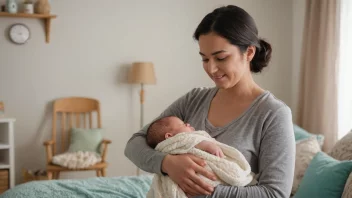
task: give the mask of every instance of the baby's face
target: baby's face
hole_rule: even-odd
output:
[[[185,123],[183,121],[176,117],[171,117],[169,118],[168,119],[169,125],[171,129],[171,131],[166,134],[168,134],[166,138],[171,137],[179,133],[184,132],[192,132],[196,130],[190,125],[191,124]]]

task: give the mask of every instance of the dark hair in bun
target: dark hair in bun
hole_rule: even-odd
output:
[[[270,61],[271,57],[272,49],[270,44],[262,39],[258,38],[258,31],[255,23],[253,19],[246,11],[239,7],[231,5],[220,7],[208,14],[204,17],[194,33],[193,37],[197,40],[199,40],[200,35],[209,34],[207,33],[213,32],[227,39],[230,43],[239,47],[242,53],[246,52],[247,48],[250,46],[255,46],[256,50],[255,54],[251,62],[250,67],[251,72],[256,73],[261,72],[263,68],[267,66]]]

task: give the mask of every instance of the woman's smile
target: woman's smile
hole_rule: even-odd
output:
[[[224,74],[222,75],[213,75],[212,77],[215,82],[219,82],[225,80],[226,75]]]

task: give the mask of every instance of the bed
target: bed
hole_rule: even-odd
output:
[[[141,176],[131,176],[109,177],[102,177],[83,179],[61,180],[39,181],[34,181],[18,185],[0,195],[0,198],[54,198],[58,197],[73,198],[118,198],[138,198],[145,197],[149,189],[152,182],[152,176],[148,175],[143,175]]]

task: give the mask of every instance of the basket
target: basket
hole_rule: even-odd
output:
[[[0,169],[0,194],[4,192],[9,189],[9,170],[7,169]]]

